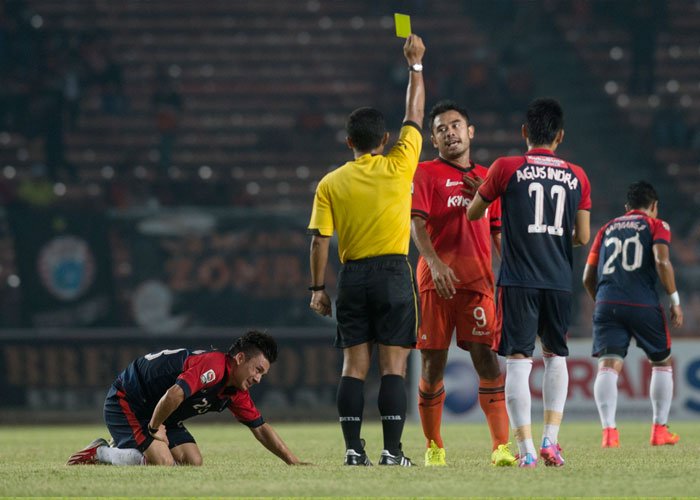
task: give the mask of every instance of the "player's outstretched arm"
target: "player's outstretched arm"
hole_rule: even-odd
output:
[[[670,258],[669,247],[665,244],[653,244],[653,252],[655,260],[656,271],[665,290],[671,298],[670,312],[672,325],[677,328],[681,327],[683,323],[683,313],[680,304],[680,300],[677,291],[674,270]]]
[[[270,451],[284,461],[287,465],[310,465],[306,462],[302,462],[294,455],[274,429],[269,424],[265,423],[258,427],[251,428],[251,431],[258,441]]]
[[[424,82],[422,71],[409,71],[409,79],[406,98],[406,110],[404,122],[408,121],[413,122],[421,128],[424,116],[425,96]],[[406,40],[403,49],[405,57],[410,68],[417,64],[422,65],[422,59],[425,52],[425,47],[421,38],[415,34],[411,34]]]
[[[597,282],[597,267],[589,264],[586,264],[584,271],[582,280],[584,288],[590,297],[595,301]]]

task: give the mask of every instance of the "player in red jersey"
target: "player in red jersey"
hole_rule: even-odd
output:
[[[652,366],[649,391],[653,412],[653,421],[650,440],[651,445],[673,445],[679,441],[679,436],[669,431],[667,425],[673,393],[673,369],[671,357],[671,339],[656,289],[659,280],[669,296],[671,322],[674,327],[682,327],[683,315],[669,253],[671,234],[669,225],[658,217],[658,196],[653,186],[641,180],[631,185],[627,194],[626,213],[606,223],[597,234],[590,251],[582,282],[588,293],[596,301],[593,319],[593,356],[599,359],[599,366],[594,388],[594,394],[603,429],[602,448],[619,447],[619,435],[616,424],[617,382],[632,338],[646,354]]]
[[[451,101],[441,101],[434,106],[430,114],[431,140],[440,155],[434,160],[420,163],[414,177],[412,208],[412,237],[420,253],[417,270],[417,278],[421,302],[422,323],[419,331],[417,347],[421,350],[422,369],[419,385],[419,411],[427,443],[425,466],[445,465],[445,451],[440,431],[441,419],[445,398],[443,379],[452,332],[456,329],[457,345],[469,352],[480,379],[479,401],[491,431],[495,462],[505,466],[515,460],[507,449],[509,431],[504,392],[504,378],[491,345],[498,327],[494,301],[494,281],[491,258],[491,238],[500,253],[500,203],[496,202],[489,210],[488,217],[472,222],[467,219],[465,209],[470,200],[462,194],[463,176],[486,176],[487,169],[470,161],[470,145],[474,135],[474,126],[470,124],[467,111]]]
[[[521,467],[532,468],[537,465],[537,455],[532,438],[531,423],[531,396],[529,381],[536,338],[540,336],[545,364],[542,388],[544,408],[544,426],[540,455],[547,466],[563,466],[564,462],[558,442],[558,436],[568,390],[567,347],[566,337],[571,314],[573,246],[586,244],[590,236],[589,224],[591,203],[589,181],[582,168],[555,156],[554,152],[564,138],[563,110],[555,99],[535,99],[529,106],[521,132],[529,150],[523,155],[497,159],[489,169],[486,180],[465,178],[469,192],[477,191],[468,209],[469,220],[479,220],[493,201],[500,198],[502,211],[502,260],[499,276],[499,308],[502,312],[501,338],[498,343],[499,354],[507,357],[507,370],[505,391],[509,418],[518,443]]]
[[[286,445],[272,427],[265,423],[247,391],[261,380],[277,357],[277,344],[270,335],[252,330],[237,340],[226,353],[213,351],[189,351],[185,349],[169,349],[139,357],[119,374],[108,392],[104,407],[105,422],[114,441],[114,447],[109,447],[106,440],[99,438],[69,458],[67,465],[95,464],[100,463],[118,465],[202,465],[202,456],[194,438],[183,424],[186,419],[212,411],[221,412],[228,408],[239,421],[250,428],[253,434],[263,446],[290,465],[302,464]]]

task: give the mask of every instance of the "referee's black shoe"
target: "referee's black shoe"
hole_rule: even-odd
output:
[[[378,464],[380,465],[397,466],[410,467],[414,466],[413,462],[408,458],[404,454],[400,447],[397,455],[393,455],[387,450],[383,450],[380,457]]]
[[[351,466],[372,466],[372,464],[364,450],[365,440],[361,439],[362,450],[358,451],[351,449],[347,449],[344,462],[344,465]]]

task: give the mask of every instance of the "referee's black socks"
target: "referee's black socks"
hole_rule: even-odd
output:
[[[346,449],[352,449],[359,453],[364,452],[360,437],[364,404],[364,381],[353,377],[342,376],[340,381],[337,394],[337,406],[342,430],[346,445]]]
[[[404,378],[398,375],[385,375],[381,379],[378,401],[379,410],[382,422],[384,442],[384,449],[393,455],[398,455],[401,450],[401,446],[400,442],[405,421],[407,406],[407,397],[404,382]]]

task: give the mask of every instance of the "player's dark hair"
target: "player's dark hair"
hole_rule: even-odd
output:
[[[563,110],[560,104],[556,99],[550,98],[538,98],[531,102],[527,110],[526,117],[526,124],[528,132],[528,138],[531,145],[548,145],[553,143],[558,132],[564,128]]]
[[[455,111],[464,117],[468,126],[470,123],[469,114],[465,108],[460,106],[455,102],[451,100],[441,100],[436,103],[432,108],[430,112],[429,117],[430,129],[432,130],[434,125],[434,121],[437,116],[448,111]]]
[[[277,344],[273,337],[268,334],[259,331],[251,330],[236,340],[229,349],[228,354],[233,356],[242,351],[247,358],[254,357],[260,353],[272,364],[276,361],[278,354]]]
[[[355,109],[349,116],[346,123],[346,131],[354,146],[359,152],[368,152],[379,146],[386,132],[385,121],[383,114],[374,108],[366,107]]]
[[[627,193],[627,205],[629,209],[643,209],[648,208],[656,201],[658,201],[658,196],[656,191],[650,183],[642,180],[634,183],[629,186]]]

